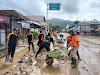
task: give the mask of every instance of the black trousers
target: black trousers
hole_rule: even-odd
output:
[[[11,56],[13,59],[14,55],[16,46],[9,46],[8,49],[8,56],[12,55]]]
[[[78,51],[77,50],[77,56],[79,60],[80,58],[80,56]],[[70,50],[68,54],[68,56],[70,56],[71,50]]]
[[[69,43],[67,40],[67,48],[69,44]]]
[[[29,41],[28,40],[29,48],[29,52],[30,50],[30,45],[32,45],[32,48],[34,52],[34,46],[33,42]]]
[[[37,45],[40,46],[43,41],[38,41]]]
[[[41,51],[44,47],[47,51],[51,51],[50,50],[49,46],[43,45],[42,44],[39,48],[39,50],[37,52],[35,57],[37,57],[37,56]]]

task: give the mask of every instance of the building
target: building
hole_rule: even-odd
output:
[[[44,32],[45,33],[48,29],[49,31],[49,23],[47,22],[46,21],[44,16],[25,16],[28,18],[32,21],[38,22],[40,25],[40,27],[38,28],[34,29],[36,30],[37,29],[37,31],[41,31],[40,30]]]
[[[7,27],[9,27],[9,25],[7,25],[9,22],[9,17],[5,15],[0,15],[0,47],[2,43],[2,45],[5,45],[6,36],[7,30],[4,29]]]
[[[79,25],[80,27],[81,32],[85,34],[92,35],[100,35],[100,23],[95,19],[92,20],[92,21],[85,23],[81,25]]]
[[[7,35],[11,32],[13,32],[11,31],[15,28],[19,30],[21,33],[23,29],[22,25],[21,25],[17,22],[22,22],[23,21],[30,20],[18,12],[14,10],[0,10],[0,46],[3,45],[5,45],[7,37]]]

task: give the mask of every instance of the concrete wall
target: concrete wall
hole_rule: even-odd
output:
[[[81,31],[83,31],[90,32],[91,31],[91,27],[89,26],[84,26],[86,25],[82,26],[81,27]]]
[[[5,35],[5,30],[1,29],[0,30],[0,44],[6,45],[5,44],[5,40],[6,42]]]

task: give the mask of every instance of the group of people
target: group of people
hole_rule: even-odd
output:
[[[18,38],[17,30],[15,29],[13,29],[13,32],[8,35],[7,42],[7,53],[6,58],[8,59],[10,55],[11,57],[10,62],[13,62],[13,60],[15,52],[16,47],[19,43],[18,42],[19,39]],[[38,37],[38,41],[37,45],[39,46],[39,49],[36,53],[35,57],[37,57],[37,56],[44,47],[47,51],[50,51],[50,43],[52,42],[54,45],[53,37],[52,39],[51,34],[49,31],[47,35],[46,33],[46,36],[44,35],[42,31],[40,31],[40,33]],[[30,30],[28,30],[26,36],[27,41],[28,45],[28,53],[30,50],[30,46],[32,46],[32,49],[35,54],[34,48],[33,37],[33,36]]]
[[[66,40],[67,38],[67,48],[71,47],[71,51],[70,49],[68,56],[70,56],[72,61],[71,64],[75,66],[72,67],[76,67],[77,62],[77,58],[79,60],[81,60],[78,50],[80,46],[79,33],[78,31],[75,35],[73,30],[70,30],[69,33],[71,35],[67,36]]]
[[[79,32],[76,33],[78,34],[74,34],[74,31],[72,30],[70,30],[69,33],[71,35],[67,36],[67,48],[71,47],[71,49],[68,55],[69,56],[70,56],[72,61],[71,64],[76,64],[77,60],[77,56],[79,61],[80,59],[81,61],[78,50],[80,45],[79,34]],[[11,62],[13,62],[13,59],[16,47],[18,43],[18,39],[17,30],[15,29],[13,29],[13,32],[8,35],[7,42],[7,56],[5,56],[9,58],[10,54],[11,56]],[[50,51],[50,43],[52,42],[54,46],[54,41],[52,37],[51,38],[51,33],[50,32],[46,33],[46,36],[44,35],[42,31],[40,31],[40,33],[38,37],[38,41],[37,45],[39,46],[39,50],[36,52],[35,57],[37,57],[37,56],[41,51],[41,50],[45,48],[47,51]],[[27,32],[26,39],[27,37],[28,47],[29,52],[30,51],[30,47],[32,44],[32,49],[35,54],[34,48],[33,37],[33,36],[30,31],[29,29]],[[56,36],[57,34],[58,33],[53,34]],[[62,35],[61,36],[62,38]]]

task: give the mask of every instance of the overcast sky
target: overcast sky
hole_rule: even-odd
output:
[[[89,20],[91,20],[95,18],[98,20],[100,20],[100,0],[0,0],[0,9],[6,9],[4,10],[8,9],[12,9],[16,10],[22,14],[26,15],[30,15],[29,13],[33,14],[34,15],[42,15],[46,16],[47,3],[61,3],[61,10],[59,11],[49,11],[48,19],[49,17],[49,19],[56,18],[68,20],[76,20],[78,16],[78,20],[79,20],[83,21],[84,19]],[[13,3],[15,4],[13,6],[12,2]],[[8,2],[11,1],[12,3]],[[28,11],[25,11],[26,10]]]

